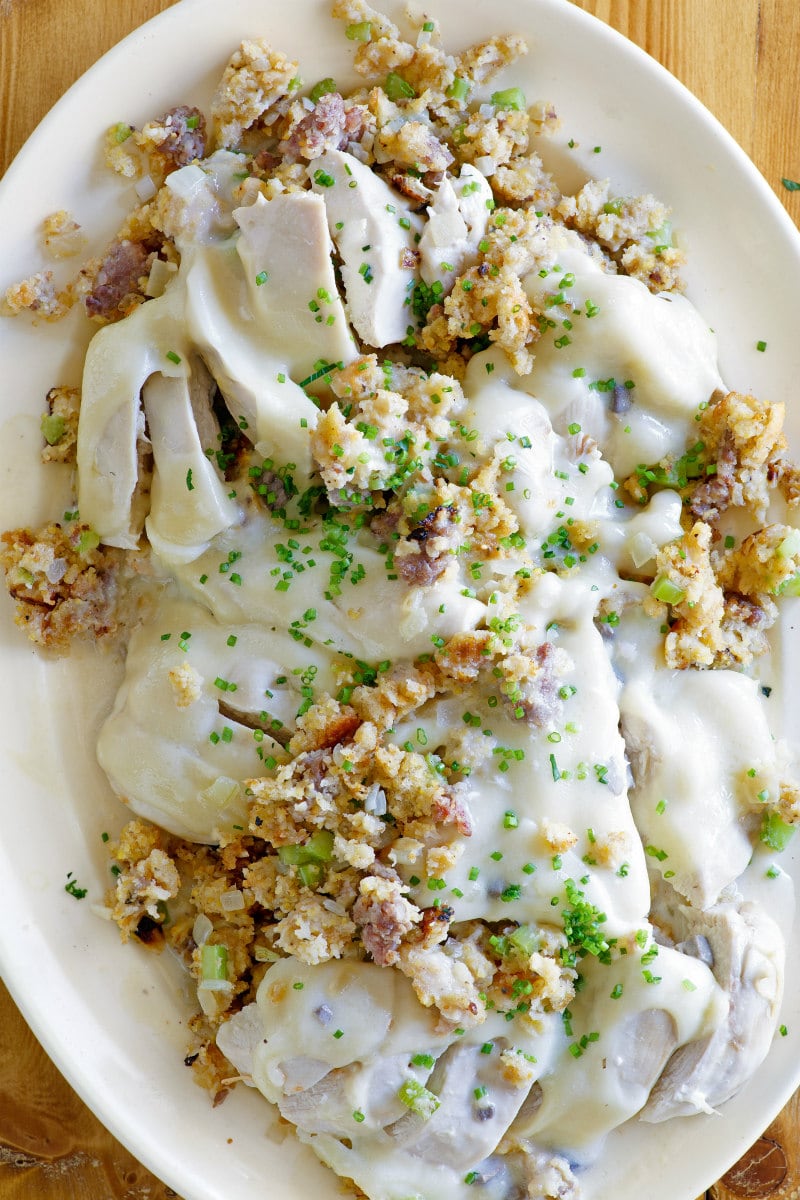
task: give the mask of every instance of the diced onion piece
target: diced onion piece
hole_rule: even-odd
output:
[[[628,548],[635,567],[640,568],[655,557],[658,547],[656,543],[650,535],[640,530],[629,539]]]
[[[255,945],[254,950],[254,958],[256,962],[277,962],[281,956],[275,951],[267,947]]]
[[[364,810],[378,816],[382,816],[386,814],[387,810],[387,804],[385,792],[378,783],[373,783],[364,799]]]
[[[213,931],[213,925],[209,918],[203,913],[199,913],[194,922],[192,933],[193,940],[198,947],[203,946]]]
[[[233,990],[233,984],[226,981],[210,981],[200,985],[197,990],[197,998],[203,1013],[212,1019],[218,1016],[227,1009],[232,998]]]
[[[240,890],[235,888],[222,893],[220,897],[220,904],[223,910],[227,912],[239,911],[245,908],[244,896]]]
[[[140,202],[145,203],[154,197],[159,190],[150,175],[145,175],[134,184],[134,189]]]
[[[676,585],[667,575],[659,575],[654,581],[651,587],[651,591],[654,597],[658,600],[668,604],[673,605],[680,603],[685,597],[685,590]]]
[[[45,573],[49,583],[55,584],[65,577],[68,567],[66,559],[58,557],[54,559],[47,567]]]
[[[473,164],[482,174],[488,178],[496,172],[497,168],[497,163],[493,156],[487,155],[483,155],[475,159]]]
[[[144,293],[151,298],[157,298],[162,295],[167,284],[177,271],[175,265],[160,258],[156,257],[152,263]]]
[[[238,782],[226,776],[220,776],[207,788],[200,793],[201,798],[221,811],[234,802],[240,791],[240,786]]]
[[[207,175],[197,164],[190,164],[173,172],[167,177],[165,185],[175,195],[185,200],[189,200],[197,194],[207,183]]]
[[[227,980],[216,980],[212,979],[202,981],[197,992],[204,991],[211,993],[230,993],[233,989],[233,984]]]

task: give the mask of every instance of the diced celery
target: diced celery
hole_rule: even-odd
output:
[[[470,91],[470,87],[467,81],[461,77],[455,76],[452,83],[446,90],[446,94],[448,98],[460,101],[465,99]]]
[[[508,109],[516,111],[524,111],[527,106],[526,98],[520,87],[513,87],[507,89],[494,92],[491,96],[491,104],[497,108]]]
[[[201,971],[203,981],[220,980],[227,980],[228,974],[228,953],[226,945],[204,943],[201,949]]]
[[[778,594],[785,596],[800,596],[800,572],[793,575],[780,584],[777,590]]]
[[[367,21],[363,21],[348,25],[345,30],[346,36],[349,40],[364,42],[369,42],[371,38],[371,22]]]
[[[305,865],[331,861],[332,855],[334,838],[331,832],[323,829],[316,832],[304,844],[290,845],[279,847],[278,854],[281,862],[287,865],[294,865],[300,867]]]
[[[419,1116],[428,1119],[433,1115],[440,1105],[439,1098],[415,1079],[407,1079],[401,1086],[397,1094],[400,1101]]]
[[[523,924],[508,935],[508,941],[516,948],[526,955],[531,955],[539,949],[539,937],[535,930],[529,925]]]
[[[795,827],[786,823],[774,810],[764,814],[760,835],[761,841],[770,848],[778,852],[783,851],[787,847],[795,832]]]
[[[680,603],[685,597],[686,591],[671,581],[667,575],[659,575],[654,581],[651,587],[651,591],[654,597],[661,602],[673,605]]]
[[[401,76],[395,72],[389,72],[385,80],[384,89],[389,99],[394,102],[415,97],[416,93],[413,87]]]
[[[670,246],[672,243],[672,229],[670,221],[666,221],[658,229],[647,232],[647,236],[653,240],[659,246]]]
[[[785,558],[792,558],[800,552],[800,530],[792,528],[785,538],[780,543],[775,552],[778,557]]]
[[[310,92],[310,98],[315,104],[320,100],[323,95],[336,92],[337,88],[334,78],[328,77],[321,80],[313,86]]]
[[[322,882],[325,873],[322,864],[313,862],[299,866],[298,871],[299,878],[304,885],[313,889],[318,887]]]
[[[60,441],[64,434],[66,427],[65,419],[61,415],[44,414],[41,419],[40,426],[42,434],[49,446],[55,445]]]
[[[80,533],[77,547],[79,554],[85,554],[90,552],[98,547],[100,543],[100,537],[94,530],[86,529]]]

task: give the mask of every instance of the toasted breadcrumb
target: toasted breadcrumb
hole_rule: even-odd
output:
[[[68,293],[58,292],[52,271],[47,270],[35,274],[7,288],[5,292],[3,315],[15,316],[25,311],[49,321],[62,319],[74,302]]]
[[[143,168],[141,156],[139,155],[135,140],[130,140],[134,131],[132,127],[124,123],[117,123],[106,130],[104,152],[106,165],[117,174],[126,179],[133,180],[137,179],[141,176]]]
[[[501,1052],[500,1058],[501,1074],[506,1081],[519,1088],[529,1088],[535,1080],[538,1073],[536,1064],[516,1050],[506,1049]]]
[[[720,575],[723,585],[744,595],[757,598],[764,594],[775,596],[785,591],[788,585],[797,579],[800,568],[800,534],[792,527],[782,524],[772,524],[756,531],[744,539],[739,547],[726,558],[720,570]]]
[[[274,118],[276,105],[288,97],[292,80],[297,77],[298,64],[282,53],[272,49],[264,39],[246,39],[232,56],[224,72],[211,104],[216,146],[234,148],[239,145],[245,132],[258,122],[267,126]]]
[[[121,562],[120,551],[99,547],[99,538],[88,526],[76,524],[67,529],[57,524],[50,524],[38,531],[20,529],[4,533],[1,538],[0,563],[5,572],[7,589],[17,602],[15,621],[34,643],[64,652],[76,637],[98,638],[112,634],[117,630],[118,573]]]
[[[776,810],[781,819],[786,823],[792,825],[800,825],[800,787],[793,781],[782,781],[780,785],[778,804],[776,806]]]
[[[697,521],[691,530],[676,541],[668,544],[659,551],[656,560],[656,574],[668,579],[684,596],[673,608],[675,621],[665,639],[665,659],[668,667],[711,666],[717,656],[724,648],[721,627],[724,611],[724,596],[713,569],[710,556],[711,528],[703,522]]]
[[[164,913],[158,908],[176,895],[180,887],[180,875],[172,859],[161,849],[154,847],[146,857],[137,859],[118,875],[114,895],[113,919],[120,929],[123,939],[126,940],[137,931],[144,917],[149,917],[152,922],[160,924]]]
[[[43,223],[42,237],[44,250],[52,258],[57,260],[72,257],[82,252],[86,245],[88,239],[70,213],[65,210],[59,210],[47,216]]]
[[[188,662],[184,662],[168,670],[169,682],[173,691],[176,706],[181,709],[188,708],[199,699],[202,694],[203,678],[195,668]]]
[[[303,962],[314,965],[327,960],[341,957],[352,941],[356,931],[355,925],[348,917],[329,910],[318,896],[309,893],[301,896],[293,911],[279,922],[276,943],[282,950]]]
[[[590,180],[576,195],[564,197],[558,205],[558,212],[568,226],[595,239],[611,253],[625,272],[638,278],[652,291],[682,290],[683,285],[677,272],[684,259],[682,253],[670,245],[670,236],[666,228],[669,210],[651,195],[632,197],[612,197],[610,180]]]
[[[775,487],[779,474],[777,465],[782,462],[787,445],[783,433],[784,407],[782,403],[768,404],[750,395],[731,392],[714,398],[701,414],[698,435],[704,446],[704,459],[714,465],[715,471],[711,479],[701,482],[692,493],[691,508],[695,515],[705,520],[715,520],[730,506],[749,509],[756,521],[764,521],[769,501],[769,490]]]
[[[230,1086],[233,1081],[231,1077],[234,1073],[231,1064],[219,1049],[213,1040],[206,1040],[194,1054],[188,1055],[185,1061],[191,1068],[196,1083],[210,1093],[215,1107],[223,1101],[230,1090]]]
[[[528,45],[523,37],[511,34],[491,37],[470,47],[457,57],[457,74],[474,85],[485,83],[502,69],[510,65],[528,53]]]
[[[534,134],[538,136],[552,136],[561,127],[561,121],[555,104],[550,101],[538,100],[529,109],[529,114]]]
[[[617,868],[631,852],[629,837],[626,833],[619,831],[611,831],[603,837],[598,837],[596,841],[591,848],[591,856],[599,865]]]
[[[80,405],[80,393],[78,389],[63,386],[50,389],[46,398],[48,410],[42,420],[42,429],[45,440],[41,456],[43,463],[75,463]]]
[[[540,835],[548,850],[557,853],[564,853],[578,843],[578,836],[565,824],[544,819],[541,824]]]
[[[551,175],[545,169],[537,153],[513,157],[509,162],[498,166],[491,178],[493,193],[499,203],[512,206],[521,205],[531,206],[538,211],[550,212],[558,204],[561,194]]]
[[[410,166],[423,171],[443,171],[453,163],[454,157],[450,151],[434,134],[428,125],[421,121],[406,121],[399,129],[383,128],[375,140],[374,151],[377,162],[393,161],[396,167]]]
[[[467,965],[446,953],[438,946],[416,946],[408,943],[401,949],[398,964],[399,968],[409,979],[420,1003],[425,1007],[435,1006],[441,1014],[444,1021],[470,1029],[485,1020],[485,1002]]]

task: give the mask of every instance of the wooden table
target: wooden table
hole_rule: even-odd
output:
[[[796,222],[800,223],[800,192],[789,193],[781,184],[781,178],[800,179],[800,0],[573,0],[579,6],[622,31],[670,69],[715,113],[757,164]],[[161,1200],[176,1194],[154,1178],[111,1137],[75,1095],[43,1053],[0,984],[0,1200]],[[97,57],[131,29],[169,5],[165,0],[37,0],[0,0],[0,175],[40,118],[62,93]],[[800,1091],[751,1152],[708,1193],[708,1200],[732,1200],[739,1197],[792,1200],[800,1194]]]

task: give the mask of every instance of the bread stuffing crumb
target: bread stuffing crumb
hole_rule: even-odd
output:
[[[72,257],[82,252],[87,244],[87,237],[70,213],[64,210],[59,210],[46,217],[43,224],[42,237],[44,249],[50,257],[57,260]]]
[[[75,463],[80,406],[80,393],[78,389],[63,386],[50,389],[46,396],[47,411],[41,418],[41,428],[44,440],[41,457],[44,463]]]
[[[100,548],[98,535],[87,526],[77,523],[67,528],[52,523],[37,531],[19,529],[1,534],[0,564],[5,572],[7,588],[16,601],[15,621],[35,644],[65,652],[76,637],[105,637],[117,632],[118,575],[121,562],[120,552],[110,548]]]

